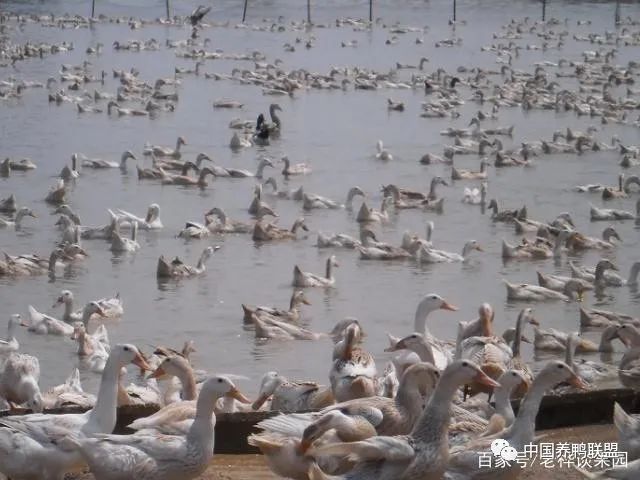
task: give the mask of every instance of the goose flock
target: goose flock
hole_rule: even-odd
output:
[[[313,26],[281,17],[248,24],[215,21],[212,7],[199,6],[188,15],[165,19],[0,12],[0,114],[6,134],[6,159],[0,163],[0,297],[8,336],[0,342],[0,401],[9,414],[0,420],[0,473],[14,480],[57,480],[87,470],[98,480],[199,478],[213,458],[216,413],[279,411],[259,424],[247,442],[260,450],[273,474],[294,480],[428,480],[515,479],[522,473],[517,464],[479,469],[479,455],[500,437],[519,451],[535,440],[535,419],[545,393],[561,394],[613,384],[640,391],[640,316],[634,313],[638,300],[640,204],[639,77],[640,22],[629,16],[604,29],[601,21],[508,19],[479,46],[466,41],[467,22],[429,27],[345,18]],[[621,449],[628,452],[629,468],[599,473],[580,471],[584,477],[637,479],[640,471],[640,421],[616,404],[613,418]],[[158,405],[158,412],[128,424],[134,434],[114,435],[118,405]],[[324,49],[350,58],[351,66],[330,65],[316,54]],[[370,65],[358,53],[368,48],[385,49]],[[68,406],[81,407],[86,413],[50,413]],[[251,400],[237,385],[253,380]],[[510,400],[521,401],[517,415]]]

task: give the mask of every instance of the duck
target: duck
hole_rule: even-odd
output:
[[[393,160],[393,156],[388,150],[384,149],[384,146],[382,140],[378,140],[376,144],[376,146],[377,152],[375,158],[381,160],[385,161],[389,161]]]
[[[144,155],[153,155],[159,158],[163,157],[167,157],[177,159],[181,158],[181,154],[180,150],[181,146],[187,145],[185,138],[183,136],[179,136],[177,140],[175,149],[168,147],[155,145],[151,145],[147,144],[143,151]]]
[[[21,207],[17,212],[13,221],[0,218],[0,229],[9,229],[20,230],[22,226],[22,222],[25,216],[26,217],[38,218],[36,214],[28,207]]]
[[[574,301],[577,296],[578,301],[582,296],[585,289],[582,283],[574,280],[567,281],[563,292],[559,292],[540,286],[528,284],[514,284],[507,281],[503,280],[507,290],[507,299],[514,301],[541,302],[542,301],[555,301],[560,300],[568,302]]]
[[[81,166],[85,168],[99,169],[116,168],[120,168],[121,171],[126,172],[127,170],[127,160],[130,159],[137,160],[134,154],[129,150],[127,150],[122,154],[120,162],[99,159],[95,159],[83,158]]]
[[[134,252],[138,251],[141,247],[137,240],[138,228],[138,223],[134,221],[132,224],[133,226],[131,230],[131,238],[123,237],[120,233],[119,228],[116,228],[112,235],[111,244],[110,250],[115,253],[130,252]],[[118,224],[115,225],[118,227]]]
[[[139,217],[127,211],[119,209],[116,209],[118,224],[123,227],[132,226],[135,222],[141,230],[158,230],[163,228],[163,224],[160,217],[160,207],[158,203],[153,203],[148,207],[146,217]]]
[[[374,396],[377,390],[376,380],[377,370],[373,356],[368,352],[357,346],[362,336],[362,332],[358,323],[352,321],[343,329],[343,339],[334,347],[333,362],[329,375],[333,396],[338,403],[354,399]]]
[[[21,323],[21,316],[18,314],[13,314],[9,317],[7,331],[7,336],[5,340],[0,340],[0,357],[5,357],[11,353],[18,351],[20,346],[18,341],[15,336],[15,330],[17,325]]]
[[[558,360],[552,360],[547,363],[535,377],[527,393],[521,401],[517,416],[511,426],[492,436],[471,441],[451,451],[449,463],[446,472],[446,478],[454,480],[479,480],[483,478],[494,478],[498,479],[517,478],[520,466],[515,461],[504,467],[494,464],[483,469],[478,468],[480,455],[489,450],[494,438],[503,438],[517,451],[523,451],[524,446],[534,441],[535,431],[535,419],[545,393],[559,383],[566,382],[578,388],[586,388],[585,384],[568,365]]]
[[[469,240],[464,245],[461,254],[430,248],[423,245],[419,250],[416,257],[419,263],[441,263],[464,262],[468,260],[471,252],[476,251],[483,252],[484,250],[476,240]]]
[[[169,263],[162,255],[159,259],[157,266],[157,278],[184,278],[201,275],[205,272],[205,265],[207,261],[213,254],[213,253],[221,248],[220,246],[208,246],[203,251],[196,266],[191,266],[186,264],[177,257]]]
[[[443,477],[449,456],[448,445],[448,429],[451,418],[451,404],[454,396],[460,386],[473,380],[484,383],[494,387],[499,386],[496,382],[485,375],[478,366],[467,360],[453,362],[444,370],[435,389],[409,436],[378,436],[362,441],[347,443],[335,443],[315,448],[308,452],[314,456],[325,455],[348,455],[356,464],[346,478],[365,478],[369,479],[404,478],[438,479]],[[310,478],[325,478],[317,466],[312,466],[319,474]]]
[[[244,324],[251,324],[252,320],[251,316],[254,314],[260,316],[268,316],[277,318],[279,320],[294,323],[298,322],[300,319],[300,312],[299,307],[302,305],[312,305],[302,290],[295,290],[291,297],[288,310],[275,307],[258,306],[253,308],[243,304],[242,306],[244,314],[243,319]]]
[[[295,287],[332,287],[335,283],[335,279],[333,276],[333,267],[340,267],[335,256],[331,255],[326,262],[326,269],[324,277],[308,272],[304,272],[296,265],[294,266],[293,275],[293,280],[292,285]]]
[[[292,165],[288,156],[283,156],[280,161],[284,163],[284,167],[281,173],[286,178],[291,176],[302,175],[306,175],[312,173],[312,168],[308,164],[304,163],[300,163]]]
[[[357,214],[356,219],[358,223],[385,223],[389,222],[389,213],[387,209],[389,205],[393,200],[389,197],[383,197],[382,204],[380,211],[374,209],[369,207],[365,202],[363,202]]]
[[[298,230],[309,231],[308,227],[306,225],[304,217],[300,217],[294,221],[294,222],[290,230],[277,227],[274,223],[268,223],[263,220],[256,222],[253,229],[252,237],[254,241],[264,242],[265,241],[296,239],[298,238]]]
[[[487,179],[488,175],[486,168],[489,164],[487,161],[483,160],[480,163],[480,171],[476,172],[468,170],[457,169],[452,166],[452,170],[451,177],[452,180],[460,180]]]
[[[40,379],[40,367],[38,359],[30,355],[12,352],[4,362],[3,370],[0,374],[0,397],[7,401],[11,407],[26,404],[28,408],[35,412],[42,412],[43,408],[43,403],[42,396],[38,383]]]
[[[146,369],[148,366],[136,347],[128,344],[120,344],[113,347],[102,376],[95,407],[84,413],[50,414],[36,414],[17,416],[4,419],[0,431],[0,470],[7,476],[18,478],[62,478],[65,473],[82,469],[86,465],[82,457],[65,443],[67,437],[72,436],[79,439],[112,432],[116,424],[116,403],[118,375],[121,368],[130,363]],[[15,456],[15,445],[20,445],[24,456]]]
[[[636,203],[636,214],[625,210],[613,209],[608,209],[598,208],[590,204],[590,217],[591,221],[606,221],[631,220],[640,218],[640,198]]]
[[[252,405],[252,410],[259,410],[268,399],[271,397],[270,410],[285,413],[290,413],[311,410],[320,410],[334,403],[333,394],[331,388],[314,382],[292,382],[282,375],[274,371],[265,373],[261,380],[259,393],[257,398]]]

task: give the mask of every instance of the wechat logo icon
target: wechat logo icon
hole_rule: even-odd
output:
[[[495,457],[499,457],[506,462],[510,462],[514,461],[517,457],[517,450],[510,446],[509,442],[503,439],[495,439],[491,444],[491,450]]]

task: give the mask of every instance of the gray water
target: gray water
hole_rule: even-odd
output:
[[[203,211],[222,206],[231,218],[245,220],[255,181],[218,179],[203,190],[138,182],[134,167],[128,172],[83,170],[68,198],[86,225],[100,225],[108,220],[106,209],[120,208],[142,215],[150,203],[160,203],[165,228],[159,232],[140,232],[141,251],[116,258],[103,240],[83,242],[91,256],[70,275],[51,281],[45,276],[15,279],[0,278],[0,317],[26,312],[28,304],[59,317],[62,312],[50,308],[62,289],[72,289],[79,305],[120,291],[126,307],[123,319],[106,323],[112,342],[132,342],[148,350],[150,345],[180,346],[185,339],[196,340],[195,361],[199,368],[248,376],[240,387],[252,393],[265,370],[277,370],[292,379],[328,382],[331,346],[328,339],[315,342],[257,342],[252,331],[243,330],[241,303],[286,306],[290,298],[293,265],[322,274],[327,256],[334,252],[340,263],[333,290],[308,289],[312,306],[304,309],[305,321],[313,331],[327,331],[345,315],[360,318],[367,332],[366,345],[384,368],[387,331],[400,336],[411,333],[415,308],[422,296],[433,291],[459,307],[458,313],[435,312],[429,326],[439,338],[455,339],[457,321],[475,318],[479,304],[490,301],[496,311],[496,332],[513,325],[521,304],[508,304],[502,280],[536,283],[535,270],[568,274],[567,258],[557,267],[552,261],[502,263],[500,240],[517,241],[511,226],[494,223],[476,207],[461,204],[462,190],[474,182],[458,182],[439,191],[446,198],[444,215],[408,210],[393,216],[393,222],[378,229],[380,238],[397,244],[406,229],[423,233],[426,220],[434,220],[436,247],[459,252],[467,239],[476,239],[486,250],[466,263],[418,266],[413,262],[366,262],[354,252],[319,250],[315,247],[316,231],[358,233],[353,213],[345,211],[314,211],[306,216],[311,232],[301,241],[256,245],[248,235],[229,235],[187,242],[175,237],[187,220],[201,221]],[[173,146],[178,135],[186,136],[183,159],[205,151],[221,165],[254,170],[259,154],[312,164],[313,174],[284,183],[278,169],[273,172],[281,185],[342,200],[350,186],[359,185],[369,194],[369,203],[379,207],[383,182],[424,191],[435,174],[450,179],[450,166],[419,166],[418,159],[426,152],[441,154],[449,139],[438,134],[444,127],[465,127],[478,105],[467,101],[458,120],[420,118],[423,90],[333,91],[297,91],[293,98],[263,96],[259,88],[187,75],[182,79],[176,111],[152,119],[76,113],[75,104],[48,104],[46,90],[28,90],[20,100],[0,101],[0,157],[30,157],[39,165],[36,171],[0,179],[0,198],[15,192],[20,205],[30,205],[40,218],[26,221],[22,232],[0,231],[0,248],[12,254],[36,252],[47,256],[59,237],[51,207],[43,201],[49,186],[73,152],[116,161],[129,148],[141,159],[144,142]],[[358,66],[388,72],[397,62],[417,64],[421,56],[429,57],[428,73],[441,66],[451,72],[458,66],[499,69],[494,54],[479,51],[481,45],[509,42],[491,38],[510,18],[541,18],[540,3],[526,1],[458,2],[458,18],[469,22],[453,30],[447,23],[452,5],[442,0],[376,2],[374,16],[384,19],[370,31],[358,32],[347,26],[335,28],[336,17],[368,17],[368,2],[325,2],[313,6],[313,21],[330,27],[276,33],[234,28],[243,15],[241,2],[215,1],[208,21],[229,22],[229,28],[206,28],[201,35],[213,40],[207,50],[220,49],[228,53],[264,52],[269,60],[282,59],[284,69],[302,68],[328,73],[330,66]],[[176,58],[175,51],[164,48],[165,39],[182,40],[191,34],[188,27],[150,25],[134,31],[122,24],[99,24],[91,29],[56,29],[30,23],[8,32],[13,41],[73,42],[76,50],[1,68],[0,77],[44,81],[58,72],[62,63],[79,64],[86,58],[85,49],[101,41],[106,46],[102,55],[90,58],[93,73],[135,67],[146,81],[173,75],[174,67],[194,67],[194,61]],[[531,218],[549,221],[562,211],[570,211],[580,231],[597,237],[607,224],[589,222],[589,200],[601,205],[599,196],[589,197],[570,191],[575,184],[618,182],[618,152],[538,157],[533,168],[490,169],[489,194],[511,209],[526,204]],[[512,67],[532,72],[536,61],[581,60],[581,52],[598,46],[571,41],[571,35],[613,30],[614,3],[548,2],[547,17],[569,18],[569,24],[549,28],[571,30],[562,51],[522,50]],[[606,142],[616,133],[626,145],[640,143],[637,126],[599,125],[599,118],[577,117],[573,113],[502,108],[498,125],[516,124],[512,145],[550,137],[556,129],[598,127],[597,138]],[[227,146],[232,133],[227,124],[234,117],[253,119],[275,100],[282,106],[283,135],[270,146],[233,153]],[[18,332],[22,350],[40,357],[44,386],[60,383],[77,363],[72,340]],[[200,278],[159,285],[154,274],[160,254],[194,262],[207,244],[222,245]],[[274,1],[250,2],[247,24],[262,26],[283,15],[286,23],[306,17],[305,2]],[[536,315],[544,326],[577,331],[579,303],[536,304]],[[164,2],[97,1],[97,14],[158,18],[164,14]],[[5,11],[90,14],[87,1],[47,1],[3,2]],[[632,261],[638,260],[639,234],[632,221],[615,225],[624,242],[609,254],[625,275]],[[626,288],[618,288],[599,301],[587,294],[586,305],[637,314],[640,296]],[[163,47],[157,52],[118,52],[111,49],[112,41],[157,39]],[[280,224],[288,226],[302,212],[300,203],[271,200],[280,215]],[[208,60],[202,71],[229,74],[233,68],[253,68],[250,62]],[[396,45],[384,45],[394,22],[428,30],[399,36]],[[242,110],[213,110],[212,101],[230,97],[246,104]],[[382,139],[395,160],[384,164],[374,159],[376,139]],[[434,48],[434,42],[456,35],[464,42],[455,48]],[[637,50],[620,45],[616,63],[637,59]],[[390,97],[407,103],[406,112],[387,112],[386,101]],[[478,168],[476,155],[456,158],[459,168]],[[609,202],[607,206],[634,210],[635,198]],[[187,14],[197,3],[173,2],[176,14]],[[601,253],[590,251],[576,260],[594,265]],[[624,5],[622,14],[637,18],[638,5]],[[96,375],[82,373],[88,389],[95,389]],[[109,77],[102,90],[115,92],[119,82]],[[541,39],[527,35],[517,44],[542,44]],[[303,40],[292,54],[282,48],[298,38]],[[358,48],[340,48],[341,41],[358,40]],[[306,51],[303,41],[315,36],[314,48]],[[461,86],[462,98],[469,99],[471,90]],[[591,25],[576,26],[577,19],[593,21]],[[412,70],[403,70],[398,78],[409,78]],[[534,357],[529,346],[524,347],[528,360]]]

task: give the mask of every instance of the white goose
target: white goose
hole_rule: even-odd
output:
[[[177,140],[175,149],[168,147],[161,146],[155,145],[146,145],[143,151],[144,155],[153,155],[156,157],[169,157],[178,159],[182,156],[180,150],[181,146],[186,145],[186,141],[183,136],[179,136]]]
[[[2,357],[19,350],[19,343],[15,336],[15,331],[16,327],[20,322],[20,314],[14,314],[10,316],[8,323],[8,328],[6,340],[0,340],[0,357]]]
[[[118,226],[113,233],[111,241],[111,251],[116,253],[121,252],[135,252],[141,248],[137,240],[138,228],[138,222],[133,220],[132,225],[131,238],[121,236]]]
[[[10,406],[25,404],[31,409],[36,412],[41,412],[43,409],[43,404],[42,397],[38,383],[40,376],[40,368],[38,358],[26,354],[12,353],[8,358],[4,364],[4,369],[0,376],[0,397],[6,400]]]
[[[145,217],[139,217],[126,211],[118,209],[117,211],[118,219],[118,223],[123,227],[128,226],[132,226],[133,222],[137,222],[140,229],[145,230],[153,230],[162,229],[163,225],[160,216],[160,207],[158,204],[154,203],[149,206]]]
[[[357,222],[362,223],[388,223],[390,218],[389,215],[388,208],[393,202],[393,197],[383,197],[382,203],[380,211],[370,208],[364,201],[362,204],[356,218]]]
[[[120,369],[130,362],[144,369],[149,369],[148,365],[134,345],[122,344],[114,347],[104,370],[95,407],[87,412],[79,414],[35,414],[5,418],[0,423],[0,472],[12,478],[24,480],[38,479],[49,480],[60,480],[65,473],[81,469],[84,464],[82,457],[73,449],[64,444],[63,440],[67,435],[88,436],[103,433],[112,432],[116,424],[117,381]],[[15,455],[17,448],[23,455]]]
[[[135,478],[142,480],[170,480],[195,478],[206,470],[213,456],[215,419],[214,408],[216,400],[224,396],[241,396],[231,380],[224,376],[214,376],[204,383],[197,401],[195,419],[186,435],[169,436],[151,432],[132,435],[102,435],[97,438],[75,438],[70,441],[88,464],[96,480],[117,480]]]
[[[440,263],[463,262],[468,260],[470,253],[475,250],[482,252],[482,248],[476,240],[467,241],[464,246],[461,254],[434,249],[423,246],[417,251],[416,257],[419,263]]]
[[[37,218],[37,216],[30,208],[26,207],[21,207],[17,212],[13,221],[0,218],[0,229],[5,228],[9,229],[20,230],[22,225],[22,221],[24,217],[28,216],[33,218]]]
[[[353,200],[356,195],[365,196],[365,194],[359,187],[355,186],[348,191],[345,204],[341,204],[328,198],[319,195],[303,193],[303,209],[308,211],[315,209],[335,209],[344,208],[351,210],[353,206]]]
[[[393,156],[388,150],[384,149],[384,146],[382,140],[378,140],[376,144],[377,153],[376,154],[376,159],[382,160],[385,161],[389,161],[393,160]]]
[[[122,154],[120,162],[98,159],[82,158],[82,167],[86,168],[101,169],[120,168],[121,171],[126,172],[127,170],[127,160],[130,159],[136,160],[135,156],[129,149]]]
[[[627,220],[640,219],[640,198],[636,203],[636,214],[625,210],[598,208],[592,205],[590,207],[590,217],[591,221],[599,221],[622,220]]]

